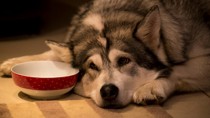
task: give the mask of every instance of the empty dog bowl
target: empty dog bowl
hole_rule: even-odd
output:
[[[14,66],[11,70],[13,79],[15,84],[19,87],[22,92],[32,97],[32,98],[41,99],[55,99],[68,92],[73,88],[76,83],[77,78],[79,70],[73,68],[68,64],[62,62],[52,61],[30,61],[32,62],[27,62],[18,64]]]

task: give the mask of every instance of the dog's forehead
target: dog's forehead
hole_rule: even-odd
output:
[[[101,55],[101,57],[105,60],[109,60],[108,56],[111,49],[115,49],[124,50],[129,48],[126,43],[129,39],[130,41],[128,42],[133,42],[133,35],[134,27],[136,26],[137,20],[138,18],[134,17],[134,15],[126,15],[136,20],[132,20],[122,19],[120,14],[118,19],[115,14],[109,14],[109,17],[105,18],[104,15],[102,15],[94,13],[90,13],[84,18],[80,27],[78,27],[75,33],[73,38],[71,40],[73,46],[72,47],[73,52],[75,57],[74,61],[77,61],[78,64],[82,64],[86,59],[92,55],[97,53]]]
[[[96,30],[93,32],[96,32],[94,36],[96,37],[91,39],[93,40],[96,39],[98,43],[99,43],[104,47],[105,47],[109,46],[108,41],[121,40],[123,39],[126,40],[132,36],[135,28],[137,24],[142,18],[141,16],[136,16],[136,14],[126,13],[128,12],[118,13],[112,12],[100,14],[96,12],[90,12],[86,14],[86,15],[82,20],[82,25],[84,25],[87,29],[81,34],[85,34],[90,33],[90,29],[92,30]]]

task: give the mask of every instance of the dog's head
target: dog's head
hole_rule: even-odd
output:
[[[165,65],[167,64],[165,52],[162,44],[160,40],[160,17],[158,8],[154,6],[145,17],[136,16],[135,14],[120,14],[117,18],[114,13],[109,15],[109,19],[107,20],[98,14],[90,14],[85,17],[75,31],[73,36],[70,40],[69,44],[71,57],[71,62],[73,66],[80,69],[80,74],[78,82],[74,90],[77,94],[88,97],[92,98],[95,103],[99,106],[104,107],[108,107],[112,106],[117,107],[124,106],[131,102],[132,102],[133,94],[138,88],[147,83],[161,76],[162,70],[165,69]],[[63,53],[59,51],[58,55]]]

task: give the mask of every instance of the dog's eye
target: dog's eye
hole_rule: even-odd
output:
[[[125,57],[120,57],[117,62],[118,64],[118,66],[123,66],[131,62],[131,60],[129,58]]]
[[[98,72],[98,68],[92,61],[89,65],[89,69],[90,68],[94,70],[97,70]]]

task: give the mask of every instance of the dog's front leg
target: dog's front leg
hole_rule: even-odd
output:
[[[51,50],[45,52],[40,54],[27,56],[18,57],[9,59],[3,62],[0,66],[0,75],[10,75],[11,73],[11,68],[16,64],[31,61],[49,60],[58,61],[67,62],[65,63],[70,63],[71,59],[71,56],[70,51],[68,47],[69,46],[64,43],[59,43],[52,41],[46,41],[46,43],[50,48]]]
[[[150,104],[158,104],[164,101],[171,93],[175,91],[175,83],[173,81],[166,78],[159,78],[161,79],[154,80],[149,83],[146,84],[140,87],[134,92],[133,97],[133,102],[137,104],[145,105]]]
[[[41,54],[26,56],[18,57],[9,59],[4,61],[0,66],[0,74],[3,75],[10,75],[11,73],[11,68],[16,64],[30,61],[34,61],[45,60],[58,60],[60,59],[55,56],[53,51],[51,50],[46,52],[45,52]]]

